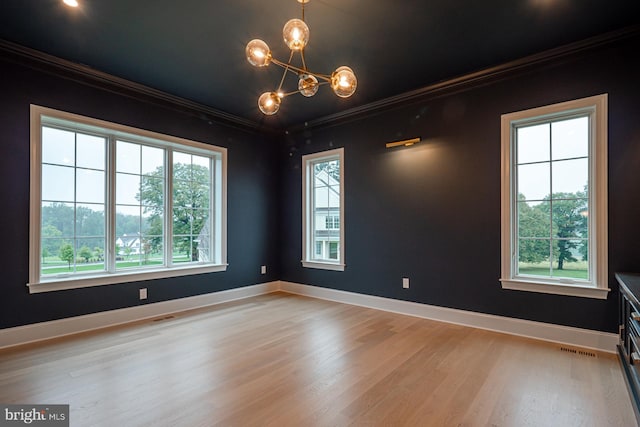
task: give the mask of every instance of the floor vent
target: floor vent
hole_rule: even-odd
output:
[[[171,315],[163,317],[154,319],[153,318],[153,322],[157,322],[166,320],[173,319],[176,317],[172,315]]]
[[[583,356],[591,357],[593,358],[597,358],[597,354],[593,352],[582,350],[572,348],[564,347],[560,347],[560,351],[561,351],[578,355]]]

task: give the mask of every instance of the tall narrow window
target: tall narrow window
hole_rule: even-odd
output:
[[[503,215],[502,282],[504,288],[602,298],[607,295],[606,237],[606,95],[503,115]]]
[[[344,260],[344,171],[343,148],[303,156],[303,259],[302,264],[306,267],[336,270],[344,270],[345,265]]]
[[[226,270],[226,227],[225,214],[226,176],[226,149],[36,106],[31,107],[31,144],[30,293]]]

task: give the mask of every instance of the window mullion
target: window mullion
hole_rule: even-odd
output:
[[[164,207],[165,211],[164,220],[164,249],[165,265],[170,268],[173,264],[173,184],[173,152],[171,149],[167,149],[165,153],[165,167],[164,190],[164,198],[165,202]]]
[[[114,273],[116,269],[116,259],[117,255],[115,249],[116,243],[116,172],[117,168],[116,161],[116,138],[109,135],[107,145],[107,184],[106,192],[107,202],[105,211],[106,217],[106,229],[105,268],[110,273]]]
[[[553,254],[554,256],[553,247],[554,238],[553,233],[553,222],[554,218],[553,211],[554,206],[553,191],[553,176],[554,178],[553,170],[554,166],[553,157],[553,135],[552,128],[553,124],[549,123],[548,127],[549,131],[549,205],[550,209],[549,214],[549,243],[550,241],[549,250],[549,273],[550,277],[553,277]]]
[[[587,252],[590,275],[589,280],[594,283],[598,282],[599,277],[597,257],[598,248],[597,243],[597,231],[596,224],[599,220],[598,215],[596,197],[600,197],[598,194],[598,185],[599,181],[595,158],[600,159],[595,145],[597,133],[595,127],[595,111],[593,110],[588,113],[588,161],[589,179],[587,185],[587,230],[588,234],[587,238],[588,250]]]
[[[34,113],[33,107],[30,112],[31,128],[31,137],[30,146],[31,150],[30,173],[30,192],[31,196],[30,203],[30,266],[29,283],[38,283],[42,275],[42,267],[41,263],[42,257],[42,177],[43,173],[42,156],[42,126],[40,116]]]
[[[511,126],[510,141],[510,151],[509,162],[511,171],[510,208],[511,210],[509,218],[511,222],[511,236],[510,240],[511,248],[511,267],[510,275],[514,276],[520,273],[518,264],[519,258],[519,222],[518,199],[518,175],[519,171],[517,163],[518,147],[518,126]]]
[[[315,183],[316,178],[315,175],[315,170],[316,162],[310,164],[309,169],[310,183],[311,199],[310,197],[311,205],[309,208],[310,225],[309,229],[310,237],[311,241],[313,242],[311,246],[317,241],[316,232],[316,215],[317,197]],[[322,259],[326,259],[323,252]],[[309,250],[312,248],[310,246]],[[314,258],[318,258],[314,256]]]
[[[78,151],[77,147],[78,141],[78,137],[77,132],[74,132],[74,152],[73,175],[73,228],[72,226],[73,232],[72,242],[73,248],[73,273],[77,273],[77,263],[78,259],[77,248],[78,244],[77,215],[78,206],[77,199],[77,188],[78,178],[77,174],[78,162]]]
[[[214,185],[216,173],[216,162],[211,158],[209,158],[209,202],[207,214],[209,234],[208,239],[208,248],[209,257],[208,262],[214,262],[218,259],[216,249],[214,243],[214,236],[217,234],[215,225],[219,219],[216,216],[216,209],[215,209],[217,193],[216,192],[216,186]]]

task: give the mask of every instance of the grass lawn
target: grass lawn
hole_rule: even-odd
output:
[[[532,275],[548,277],[571,278],[588,280],[588,267],[587,262],[577,262],[573,263],[566,263],[563,269],[559,270],[555,268],[556,264],[554,264],[551,277],[548,264],[543,263],[537,264],[521,263],[519,266],[519,274],[528,275]]]

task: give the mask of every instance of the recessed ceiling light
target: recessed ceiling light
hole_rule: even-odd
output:
[[[79,5],[78,1],[76,0],[63,0],[63,2],[67,5],[71,7],[78,7]]]

